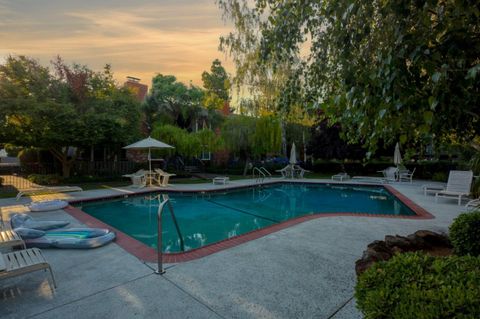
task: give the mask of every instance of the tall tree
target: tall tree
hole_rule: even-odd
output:
[[[478,53],[480,49],[480,4],[476,1],[378,1],[343,0],[325,1],[317,0],[295,1],[262,1],[222,0],[218,2],[228,17],[234,17],[238,37],[227,37],[228,44],[234,47],[242,44],[242,50],[236,50],[238,55],[255,54],[258,65],[283,64],[298,65],[301,71],[293,81],[306,90],[296,92],[285,90],[289,95],[301,92],[303,99],[323,109],[326,117],[333,123],[341,123],[349,142],[363,142],[373,153],[381,140],[388,144],[394,143],[398,138],[402,143],[434,138],[437,142],[455,135],[457,139],[471,140],[479,134],[480,94],[480,62]],[[253,44],[252,38],[251,34],[258,35]]]
[[[204,117],[208,114],[202,110],[202,103],[204,92],[199,88],[192,85],[188,86],[178,81],[175,76],[158,74],[152,80],[152,88],[150,93],[147,97],[144,107],[150,127],[153,128],[154,121],[159,121],[165,124],[175,124],[182,128],[191,128],[196,119]]]
[[[63,177],[69,177],[71,168],[81,149],[95,145],[109,145],[128,142],[135,137],[139,118],[139,105],[127,90],[115,87],[108,65],[103,72],[93,72],[86,67],[78,65],[68,66],[59,57],[54,63],[56,75],[52,74],[48,68],[42,66],[34,59],[23,56],[9,56],[0,68],[0,122],[2,128],[0,135],[1,140],[18,146],[35,147],[49,150],[54,157],[61,162]],[[69,151],[69,147],[74,147],[74,152]]]
[[[219,60],[215,59],[212,63],[210,73],[206,71],[202,72],[202,77],[203,85],[206,91],[205,94],[204,104],[207,108],[214,109],[222,109],[225,103],[227,103],[230,99],[230,82],[229,77],[226,71]]]

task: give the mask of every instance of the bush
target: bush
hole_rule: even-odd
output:
[[[480,210],[477,211],[460,214],[454,221],[450,227],[449,230],[450,239],[454,248],[455,253],[459,255],[465,255],[469,254],[475,256],[480,256]]]
[[[469,256],[433,257],[417,252],[400,254],[387,261],[378,262],[359,276],[355,291],[357,306],[363,313],[366,318],[397,318],[401,319],[416,318],[480,318],[480,264],[480,258]]]
[[[433,181],[446,182],[448,177],[447,178],[447,174],[444,172],[437,172],[432,175],[432,179]]]
[[[58,175],[46,174],[32,174],[27,177],[30,182],[42,185],[57,185],[61,183],[62,181],[62,177]]]

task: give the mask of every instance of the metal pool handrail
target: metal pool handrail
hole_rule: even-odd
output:
[[[183,237],[180,231],[174,212],[173,207],[169,199],[168,195],[164,194],[160,197],[159,195],[158,199],[162,198],[163,200],[159,205],[157,216],[158,221],[157,222],[157,270],[154,272],[157,274],[163,274],[166,272],[163,268],[163,263],[162,242],[162,225],[161,221],[165,205],[168,204],[169,210],[180,240],[180,247],[183,252],[184,250],[184,244]]]
[[[263,180],[264,180],[266,176],[264,172],[257,167],[254,167],[253,170],[253,178],[255,178],[255,172],[257,171],[259,174],[257,178],[256,179],[257,183],[258,181],[263,182]]]
[[[262,166],[263,167],[258,168],[263,172],[266,173],[270,178],[272,175],[266,168]]]

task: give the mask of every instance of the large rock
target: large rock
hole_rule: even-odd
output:
[[[432,247],[445,247],[452,248],[452,245],[449,239],[446,234],[441,234],[426,230],[420,230],[412,234],[417,238],[423,240],[426,244]]]
[[[385,242],[386,246],[392,250],[394,249],[397,251],[401,252],[414,251],[418,250],[418,247],[416,247],[413,241],[412,241],[407,237],[405,237],[397,235],[395,236],[394,236],[389,235],[385,236]]]
[[[362,258],[356,261],[355,268],[357,275],[361,274],[377,261],[388,260],[393,256],[398,253],[423,250],[423,251],[436,250],[440,248],[452,248],[451,244],[447,236],[443,234],[439,234],[428,230],[419,230],[413,234],[406,236],[408,237],[387,235],[384,241],[375,241],[368,245],[366,250],[362,253]]]

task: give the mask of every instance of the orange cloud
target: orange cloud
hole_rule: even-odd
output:
[[[38,58],[42,63],[46,64],[59,53],[67,62],[75,62],[87,65],[94,69],[99,69],[107,63],[111,64],[119,82],[123,82],[125,76],[130,75],[142,78],[142,82],[149,84],[155,73],[172,74],[182,81],[201,85],[201,72],[209,69],[212,61],[216,58],[220,59],[229,72],[233,71],[232,63],[225,59],[224,53],[218,51],[219,37],[229,32],[231,28],[222,21],[220,12],[213,1],[137,1],[107,1],[89,6],[81,3],[67,4],[61,1],[53,1],[48,8],[38,7],[23,8],[17,3],[0,0],[0,43],[0,57],[10,54],[23,54]]]

